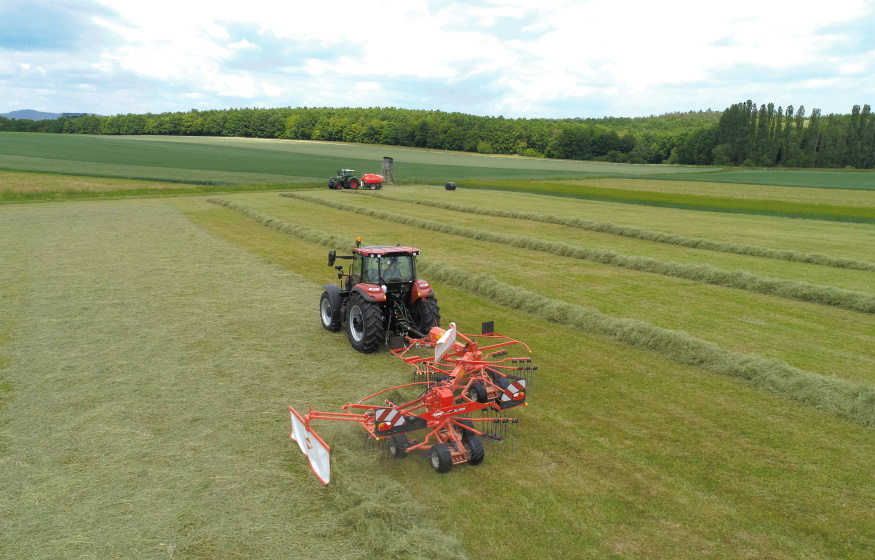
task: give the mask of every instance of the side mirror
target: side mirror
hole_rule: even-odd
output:
[[[333,266],[336,259],[336,251],[329,251],[328,256],[328,264],[329,266]]]

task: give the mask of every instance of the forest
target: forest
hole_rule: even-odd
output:
[[[807,115],[804,106],[763,104],[758,106],[748,99],[721,111],[692,111],[637,118],[561,119],[521,119],[395,108],[237,108],[217,110],[82,117],[35,121],[0,118],[0,131],[116,135],[178,135],[247,137],[316,140],[415,147],[489,154],[515,154],[530,157],[604,161],[620,163],[683,164],[750,167],[837,168],[872,169],[875,165],[875,116],[868,105],[855,105],[849,114],[822,115],[818,108]]]

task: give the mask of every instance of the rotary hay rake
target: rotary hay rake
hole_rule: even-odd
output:
[[[518,419],[507,417],[505,411],[526,404],[526,390],[533,382],[538,366],[532,366],[530,357],[508,357],[508,349],[522,347],[529,353],[529,348],[523,343],[492,332],[492,323],[484,323],[480,339],[488,342],[483,348],[475,337],[457,333],[454,322],[448,331],[435,326],[425,338],[406,338],[392,353],[415,368],[413,383],[385,389],[342,407],[343,412],[310,411],[303,416],[290,405],[291,429],[290,438],[297,442],[317,477],[326,485],[330,483],[330,448],[311,426],[313,420],[355,421],[366,430],[366,446],[382,450],[399,459],[417,451],[439,473],[446,473],[456,464],[479,465],[485,458],[484,440],[491,449],[497,445],[501,451],[514,451]],[[384,395],[407,388],[422,389],[421,395],[407,402],[398,405]],[[422,432],[421,439],[407,439],[412,432]]]

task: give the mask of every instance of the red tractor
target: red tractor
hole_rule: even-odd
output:
[[[396,348],[404,345],[405,337],[412,336],[419,338],[427,336],[431,328],[440,325],[440,313],[437,301],[429,283],[416,277],[416,258],[421,252],[416,248],[404,246],[362,246],[358,237],[352,256],[337,256],[335,251],[329,251],[328,266],[335,266],[338,272],[339,285],[325,284],[319,306],[322,325],[327,331],[338,332],[345,324],[350,343],[358,352],[374,353],[382,343],[388,348]],[[353,260],[345,275],[343,265],[334,265],[337,258]]]

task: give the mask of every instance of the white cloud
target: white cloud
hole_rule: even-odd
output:
[[[130,99],[118,96],[104,84],[137,79],[144,100],[160,100],[161,106],[145,108],[152,111],[186,109],[192,98],[203,106],[356,105],[403,106],[516,116],[567,116],[576,106],[580,116],[600,110],[630,115],[710,106],[717,109],[753,95],[820,94],[818,100],[791,100],[809,106],[838,102],[834,90],[865,97],[854,103],[872,102],[875,85],[860,90],[861,78],[872,72],[875,53],[859,51],[860,31],[850,34],[847,26],[873,20],[873,6],[863,0],[832,0],[828,10],[813,0],[739,0],[720,6],[689,0],[635,2],[552,0],[404,0],[313,2],[154,0],[148,3],[119,0],[82,0],[107,8],[90,10],[90,20],[102,41],[87,41],[88,51],[8,53],[0,48],[0,71],[5,75],[40,70],[46,79],[29,87],[61,90],[60,77],[81,74],[74,84],[95,80],[94,112],[131,112]],[[841,85],[844,78],[856,80],[853,88]]]

